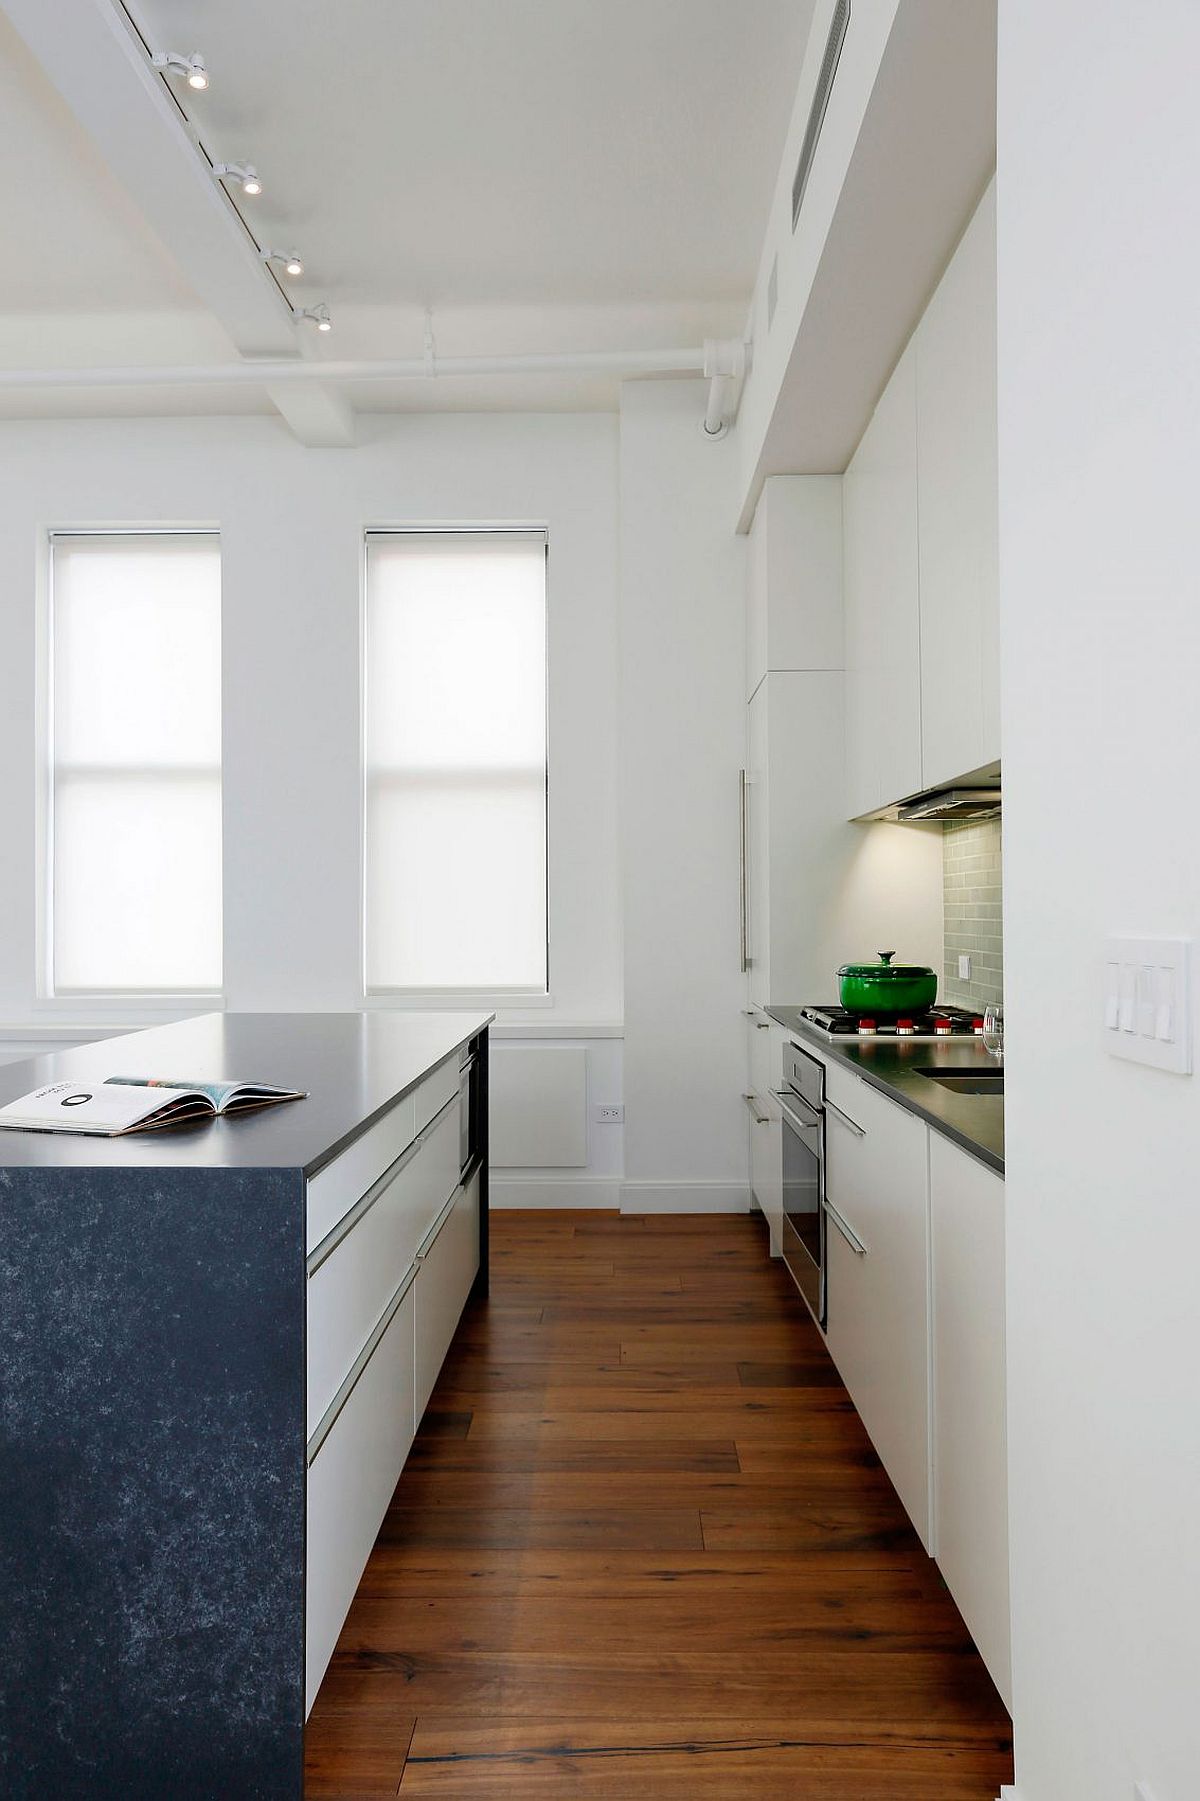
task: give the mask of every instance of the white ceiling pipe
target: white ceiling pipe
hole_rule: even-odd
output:
[[[710,384],[703,425],[706,436],[713,438],[723,437],[736,417],[747,367],[747,346],[742,340],[721,340],[709,339],[705,341],[702,373],[709,378]]]
[[[430,378],[431,368],[424,356],[386,361],[250,359],[228,364],[150,365],[0,370],[0,391],[185,386],[261,386],[289,382],[379,382]],[[622,376],[706,373],[704,349],[620,352],[546,353],[502,356],[436,356],[432,370],[433,376],[467,376],[590,373]]]

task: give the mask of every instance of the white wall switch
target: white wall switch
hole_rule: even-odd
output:
[[[971,979],[971,958],[969,954],[965,954],[958,957],[958,979],[966,981]]]
[[[1174,1073],[1191,1074],[1192,1062],[1190,1014],[1189,939],[1111,938],[1105,949],[1102,1013],[1104,1034],[1110,1054]]]
[[[595,1104],[592,1110],[593,1120],[597,1123],[623,1124],[624,1116],[623,1104]]]

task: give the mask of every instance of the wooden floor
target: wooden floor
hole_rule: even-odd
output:
[[[935,1568],[924,1555],[809,1318],[779,1265],[768,1262],[760,1218],[499,1213],[492,1216],[492,1300],[465,1315],[310,1720],[307,1796],[527,1800],[577,1796],[606,1801],[994,1801],[1012,1773],[1008,1719]]]

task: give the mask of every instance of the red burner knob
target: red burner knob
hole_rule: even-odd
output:
[[[875,1035],[877,1030],[877,1025],[875,1019],[870,1017],[863,1017],[858,1020],[857,1031],[860,1036]]]
[[[952,1024],[949,1019],[941,1016],[936,1016],[933,1021],[933,1029],[936,1036],[952,1035]]]
[[[972,1019],[972,1030],[977,1035],[982,1035],[984,1028],[984,1020],[980,1017],[976,1017]]]
[[[895,1030],[897,1035],[915,1035],[916,1028],[912,1019],[904,1018],[897,1019]]]

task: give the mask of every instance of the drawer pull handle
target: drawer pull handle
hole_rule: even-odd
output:
[[[825,1202],[825,1211],[856,1256],[863,1257],[868,1255],[867,1247],[845,1220],[826,1195]]]
[[[825,1104],[826,1111],[830,1113],[842,1124],[857,1136],[863,1138],[867,1136],[866,1130],[859,1125],[826,1097]]]
[[[750,1110],[754,1124],[758,1126],[771,1124],[769,1114],[761,1110],[756,1095],[748,1093],[742,1096]]]

